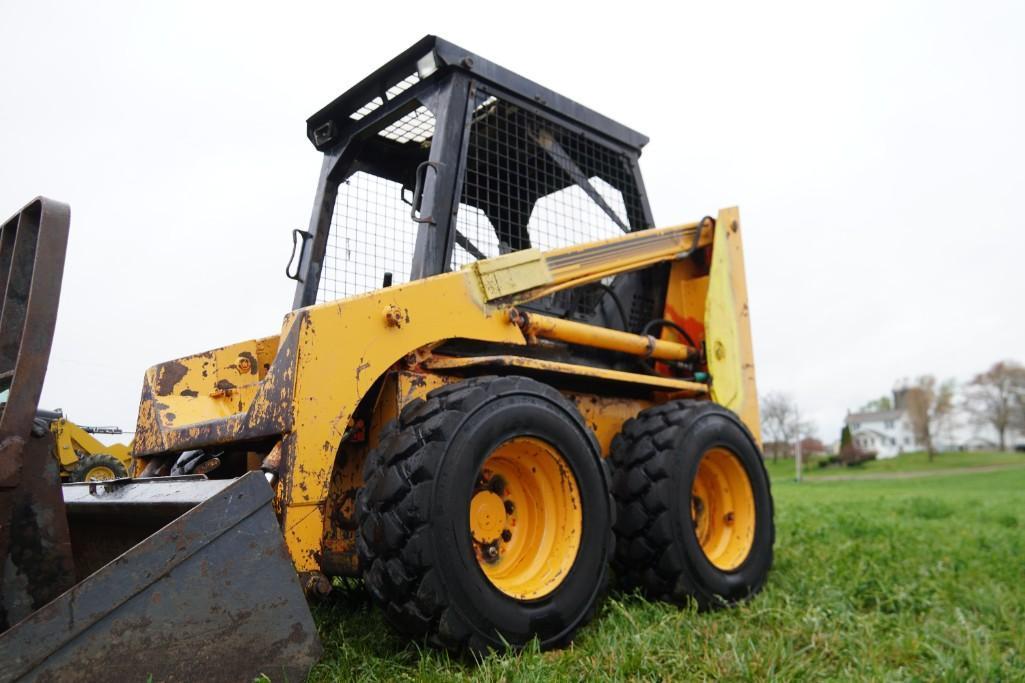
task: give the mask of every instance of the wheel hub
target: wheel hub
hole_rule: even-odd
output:
[[[503,499],[497,494],[489,490],[476,493],[471,501],[470,520],[471,530],[474,540],[481,544],[489,544],[500,538],[505,529],[506,511]]]
[[[549,594],[560,585],[575,561],[582,531],[581,505],[575,479],[566,462],[554,447],[538,439],[527,437],[517,437],[501,445],[484,462],[469,505],[469,524],[475,555],[484,574],[499,591],[518,599],[536,599]]]
[[[755,524],[754,497],[750,481],[739,458],[729,450],[717,447],[707,450],[701,458],[691,491],[691,518],[696,537],[708,560],[717,568],[726,571],[734,570],[747,559],[753,545]]]
[[[84,478],[84,481],[108,481],[116,478],[114,471],[108,467],[104,466],[97,466],[90,469]]]

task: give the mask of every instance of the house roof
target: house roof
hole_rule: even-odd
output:
[[[845,424],[850,424],[854,422],[861,423],[875,422],[894,421],[899,419],[905,415],[905,410],[890,410],[888,411],[883,411],[848,414],[845,419]]]

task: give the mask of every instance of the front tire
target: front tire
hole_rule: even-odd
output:
[[[617,505],[617,543],[614,565],[624,589],[640,589],[647,597],[683,604],[693,599],[702,610],[753,597],[763,587],[772,564],[774,539],[773,502],[762,458],[753,437],[734,413],[711,402],[673,401],[641,412],[627,423],[612,443],[613,492]]]
[[[129,477],[126,467],[116,458],[108,454],[94,454],[82,457],[77,464],[71,475],[71,482],[104,481]]]
[[[591,617],[606,586],[613,517],[609,482],[596,440],[573,405],[555,389],[531,379],[519,377],[486,377],[465,380],[436,390],[406,406],[397,420],[385,427],[378,447],[368,456],[358,502],[360,526],[357,546],[367,589],[398,631],[453,651],[520,648],[536,636],[542,649],[564,645]]]

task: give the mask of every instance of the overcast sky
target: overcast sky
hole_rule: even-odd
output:
[[[735,203],[742,214],[759,389],[793,394],[826,441],[836,438],[845,411],[889,391],[899,378],[927,373],[964,380],[1000,358],[1025,359],[1022,270],[1025,259],[1025,2],[756,3],[588,3],[564,9],[557,3],[322,3],[86,3],[0,0],[0,220],[40,193],[71,204],[72,226],[57,333],[42,403],[86,424],[114,423],[132,429],[144,369],[157,362],[252,337],[277,333],[294,291],[282,272],[291,247],[290,230],[307,225],[321,158],[305,138],[305,119],[382,63],[431,31],[651,136],[640,161],[658,225],[686,222]]]

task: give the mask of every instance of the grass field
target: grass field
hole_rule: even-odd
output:
[[[807,478],[830,477],[851,477],[908,472],[915,473],[930,471],[1011,465],[1025,466],[1025,453],[1005,452],[961,452],[939,453],[931,462],[925,452],[913,452],[888,459],[869,461],[855,467],[818,467],[819,458],[815,457],[806,462],[802,476]],[[795,478],[795,463],[793,458],[776,461],[770,460],[766,462],[767,468],[774,479]]]
[[[791,468],[773,467],[777,522],[776,564],[765,591],[753,601],[730,610],[702,614],[612,593],[595,622],[582,630],[572,648],[543,654],[532,649],[517,655],[492,656],[480,662],[458,660],[391,635],[378,611],[370,607],[358,583],[339,591],[315,612],[327,652],[309,680],[473,680],[477,681],[766,679],[965,680],[1025,680],[1025,468],[907,479],[793,483]],[[904,470],[1000,464],[994,454],[942,455],[931,465],[907,455]],[[895,471],[889,462],[867,464],[863,471]]]

